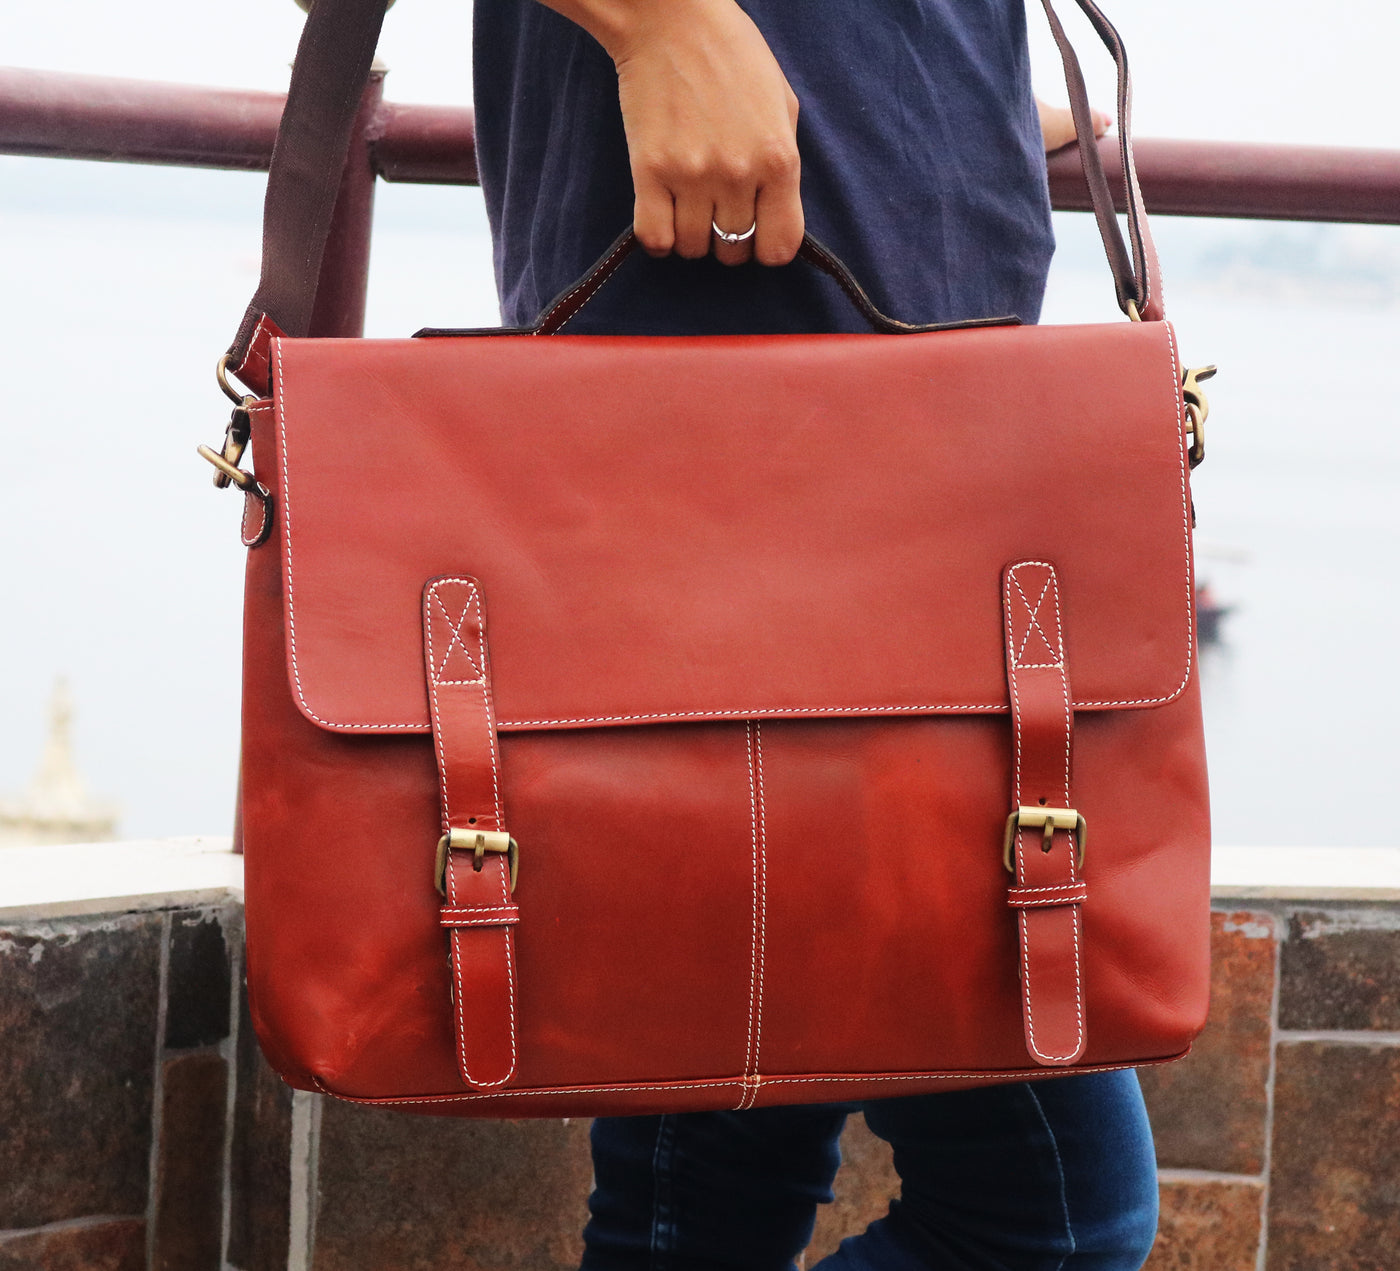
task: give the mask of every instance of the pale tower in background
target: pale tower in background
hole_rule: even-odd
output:
[[[66,680],[57,680],[50,706],[49,735],[37,770],[27,789],[19,796],[0,799],[0,847],[105,841],[115,838],[120,809],[115,803],[90,796],[75,765],[72,747],[73,702]]]

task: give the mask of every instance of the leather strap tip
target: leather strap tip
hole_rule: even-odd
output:
[[[1081,1044],[1079,1049],[1068,1056],[1049,1059],[1037,1057],[1038,1066],[1048,1068],[1066,1068],[1079,1063],[1083,1056],[1084,1048]]]

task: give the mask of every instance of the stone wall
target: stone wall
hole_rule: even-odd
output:
[[[241,907],[231,902],[222,906],[0,923],[0,1271],[188,1271],[219,1267],[229,1198],[226,1138],[233,1105],[231,1005],[236,952],[241,946]]]
[[[293,1093],[276,1079],[257,1051],[239,993],[241,910],[232,898],[220,904],[64,919],[5,919],[0,929],[0,1271],[222,1271],[404,1271],[448,1267],[488,1271],[545,1271],[576,1266],[590,1176],[586,1121],[474,1122],[412,1117]],[[1395,1271],[1400,1254],[1400,902],[1233,901],[1214,913],[1215,983],[1211,1023],[1191,1058],[1142,1075],[1157,1134],[1163,1217],[1149,1271]],[[823,1210],[808,1263],[883,1212],[896,1185],[885,1146],[856,1120],[848,1128],[837,1202]]]

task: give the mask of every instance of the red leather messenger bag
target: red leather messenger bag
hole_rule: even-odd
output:
[[[216,467],[245,493],[247,568],[242,810],[251,1014],[266,1054],[290,1084],[352,1100],[452,1115],[512,1116],[723,1108],[901,1094],[1167,1060],[1185,1052],[1205,1020],[1208,970],[1208,815],[1193,607],[1191,468],[1200,455],[1202,405],[1166,324],[1129,144],[1128,82],[1116,34],[1090,0],[1078,0],[1116,57],[1131,247],[1123,243],[1095,145],[1080,148],[1127,322],[1083,327],[910,327],[881,315],[831,254],[809,239],[802,256],[836,276],[875,329],[867,335],[658,338],[557,335],[631,248],[627,235],[527,333],[365,341],[305,338],[335,187],[384,0],[320,0],[307,22],[269,183],[263,281],[225,364],[247,386]],[[1082,139],[1089,136],[1084,86],[1055,16]],[[256,468],[235,466],[250,432]]]

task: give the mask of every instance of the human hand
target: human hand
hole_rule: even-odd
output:
[[[608,5],[605,12],[583,0],[546,0],[591,30],[615,60],[635,193],[634,224],[638,240],[650,255],[700,258],[712,251],[723,264],[739,264],[753,258],[769,266],[788,263],[799,249],[805,228],[799,190],[800,164],[796,142],[797,100],[761,33],[733,0],[636,0]],[[754,236],[743,243],[726,244],[713,235],[712,226],[737,234],[756,224]]]
[[[1037,97],[1036,101],[1045,150],[1048,154],[1076,140],[1076,132],[1071,111],[1067,106],[1051,106]],[[1100,110],[1091,108],[1091,119],[1095,139],[1104,136],[1113,124],[1112,117]]]

